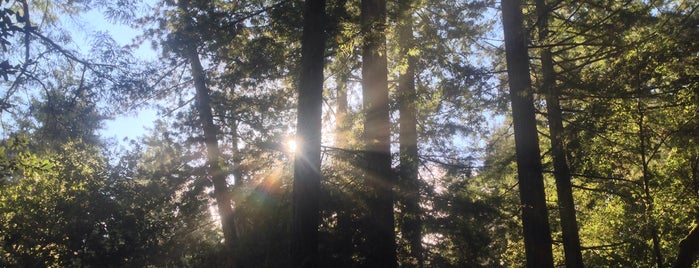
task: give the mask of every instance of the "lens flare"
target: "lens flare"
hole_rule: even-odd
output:
[[[297,149],[297,143],[295,139],[288,139],[286,142],[286,150],[291,153],[295,153]]]

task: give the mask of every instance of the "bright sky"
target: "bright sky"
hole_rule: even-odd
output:
[[[107,32],[122,46],[129,45],[139,32],[125,25],[111,22],[105,19],[103,15],[96,9],[83,15],[76,20],[72,20],[73,28],[73,39],[79,47],[89,49],[89,45],[92,39],[92,35],[99,32]],[[121,143],[125,140],[137,138],[146,133],[149,128],[153,125],[153,122],[157,117],[156,111],[151,108],[146,108],[128,114],[116,117],[115,119],[106,121],[103,129],[98,133],[105,138],[114,138]],[[155,59],[157,53],[151,49],[149,45],[144,45],[133,54],[141,59]]]

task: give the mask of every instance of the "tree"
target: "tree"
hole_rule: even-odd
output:
[[[398,1],[398,43],[400,47],[400,52],[403,57],[401,64],[398,86],[399,124],[399,141],[400,145],[399,152],[400,169],[399,174],[400,181],[398,191],[403,204],[401,219],[402,234],[408,239],[410,258],[408,265],[416,267],[423,267],[424,261],[422,254],[422,223],[421,218],[422,214],[419,203],[420,197],[418,173],[419,169],[419,162],[417,128],[415,76],[416,59],[413,55],[415,47],[413,35],[413,1]]]
[[[691,100],[692,83],[686,83],[683,73],[693,72],[685,55],[692,50],[690,41],[681,41],[689,29],[684,25],[690,18],[681,5],[654,6],[638,1],[621,3],[607,3],[581,2],[586,12],[578,13],[579,7],[565,3],[552,8],[552,29],[556,32],[546,46],[552,48],[558,70],[557,79],[566,92],[561,98],[567,128],[569,161],[577,179],[574,186],[580,191],[576,195],[581,237],[586,243],[583,253],[587,264],[594,266],[614,265],[635,266],[667,266],[668,257],[686,231],[676,229],[677,222],[691,222],[695,213],[675,207],[696,207],[695,194],[684,193],[682,184],[691,185],[692,154],[696,149],[688,139],[679,146],[673,141],[679,141],[690,117],[687,108],[695,106]]]
[[[355,267],[362,261],[355,257],[359,251],[357,242],[363,235],[360,220],[362,202],[354,197],[363,192],[364,188],[359,184],[353,184],[361,178],[361,166],[358,151],[361,142],[353,135],[358,130],[352,127],[358,123],[358,114],[354,112],[350,103],[354,87],[359,81],[353,79],[360,65],[354,44],[358,38],[353,30],[358,24],[359,12],[351,10],[359,1],[332,1],[328,3],[327,33],[328,37],[328,60],[326,69],[330,86],[334,83],[334,88],[328,92],[328,99],[335,99],[334,120],[334,134],[325,136],[333,139],[332,146],[325,146],[324,153],[327,160],[322,168],[323,176],[321,205],[322,215],[321,246],[322,266],[333,267]],[[324,120],[325,125],[332,123]]]
[[[699,255],[699,229],[696,224],[686,237],[680,242],[680,246],[675,263],[673,267],[678,268],[690,268],[697,258],[697,255]]]
[[[380,0],[298,1],[274,0],[216,1],[160,1],[149,15],[134,20],[137,1],[0,0],[0,42],[5,58],[0,59],[0,240],[0,266],[269,267],[292,266],[341,267],[465,267],[570,265],[643,267],[694,264],[699,204],[699,104],[697,3],[693,1],[535,1],[528,7],[517,1],[502,2],[506,49],[499,48],[491,1],[469,0],[384,1]],[[150,135],[131,142],[127,151],[117,149],[126,143],[105,142],[98,131],[103,119],[145,104],[157,106],[162,120]],[[65,19],[96,8],[112,21],[127,21],[144,30],[132,46],[125,47],[105,34],[95,34],[89,52],[80,48]],[[132,48],[150,40],[162,54],[152,65],[139,63]],[[300,140],[296,158],[283,147],[295,131]],[[505,72],[505,60],[509,66],[509,96],[495,76]]]
[[[298,146],[294,158],[294,173],[292,235],[292,251],[293,267],[318,267],[318,235],[321,156],[321,136],[323,77],[325,46],[324,26],[325,22],[325,0],[307,0],[305,3],[301,63],[300,69],[296,141]]]
[[[521,2],[517,0],[502,1],[502,13],[507,61],[508,80],[510,91],[514,129],[519,187],[526,258],[528,267],[553,267],[553,257],[551,247],[551,232],[549,227],[544,188],[534,104],[529,73],[529,58],[521,8]]]
[[[109,165],[103,192],[111,202],[111,206],[104,212],[109,215],[106,221],[109,239],[104,244],[115,248],[110,251],[96,253],[102,262],[98,266],[118,264],[125,266],[134,266],[221,267],[226,265],[229,253],[223,245],[218,222],[210,215],[210,187],[205,168],[192,163],[199,160],[197,152],[188,151],[188,142],[172,131],[164,121],[157,121],[152,132],[131,143],[131,148],[120,157],[116,163]]]
[[[546,114],[548,121],[551,146],[551,154],[553,165],[562,233],[566,267],[583,267],[583,263],[574,202],[573,197],[570,170],[566,158],[564,143],[564,134],[562,114],[559,100],[560,90],[557,86],[553,59],[550,47],[546,47],[544,42],[548,41],[549,35],[549,14],[552,8],[543,0],[536,0],[537,23],[539,34],[538,38],[542,47],[540,51],[541,58],[542,80],[539,91],[546,95]]]
[[[361,0],[361,31],[363,35],[362,58],[362,95],[365,120],[363,137],[365,145],[364,159],[366,164],[365,177],[365,183],[368,187],[367,202],[368,212],[365,248],[367,256],[366,263],[368,267],[397,267],[395,243],[393,204],[393,190],[394,182],[391,166],[389,101],[387,75],[386,40],[385,36],[386,26],[386,0]]]
[[[179,1],[178,6],[182,21],[182,28],[179,33],[183,39],[177,41],[183,41],[181,53],[190,63],[194,86],[196,90],[196,105],[201,125],[204,135],[204,143],[207,153],[207,158],[208,174],[214,186],[214,193],[221,221],[225,242],[227,249],[228,260],[227,267],[235,267],[234,251],[233,250],[237,235],[234,220],[234,216],[231,198],[226,179],[226,174],[221,166],[220,150],[218,145],[217,132],[215,124],[214,126],[209,87],[207,87],[205,73],[198,55],[196,36],[193,32],[193,22],[188,11],[187,1]]]
[[[104,210],[109,202],[100,191],[104,184],[100,176],[104,169],[104,160],[97,152],[96,147],[73,141],[63,144],[60,153],[43,153],[43,160],[28,152],[18,155],[20,163],[17,167],[13,182],[2,188],[0,203],[0,224],[3,229],[0,233],[3,249],[7,253],[3,258],[8,266],[43,266],[50,267],[86,265],[96,265],[102,261],[94,255],[98,252],[105,253],[107,259],[110,255],[104,234],[104,229],[96,223],[106,220]]]

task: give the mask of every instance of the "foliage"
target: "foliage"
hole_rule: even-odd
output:
[[[189,1],[189,9],[177,12],[175,1],[62,1],[0,1],[0,77],[0,266],[17,267],[123,267],[216,267],[225,263],[221,229],[205,164],[202,127],[193,103],[192,77],[182,53],[184,46],[195,44],[211,94],[213,120],[236,221],[235,256],[241,267],[283,267],[289,260],[293,153],[286,151],[285,142],[293,138],[303,5],[299,0]],[[532,5],[523,7],[533,85],[555,261],[560,266],[564,261],[555,190],[543,92],[536,91],[543,83],[540,48],[551,49],[564,124],[563,138],[570,167],[584,263],[589,267],[623,266],[628,267],[668,266],[674,262],[681,241],[699,218],[699,53],[697,1],[563,1],[550,1],[549,32],[544,40],[537,38],[537,16]],[[415,58],[420,200],[425,267],[518,267],[525,261],[513,139],[505,83],[498,12],[493,1],[443,1],[415,0],[412,10],[414,44],[406,53]],[[320,199],[320,265],[331,267],[365,266],[367,254],[362,248],[370,227],[363,219],[372,208],[367,187],[360,178],[367,166],[361,150],[364,116],[360,89],[361,39],[359,20],[361,0],[328,1],[327,41],[323,107],[322,188]],[[388,1],[387,46],[393,154],[398,154],[398,76],[410,63],[398,44],[398,1]],[[90,35],[91,48],[77,47],[67,22],[89,11],[99,11],[112,23],[127,23],[142,33],[131,46],[122,47],[107,32]],[[130,142],[105,142],[100,131],[106,120],[144,106],[158,108],[160,118],[148,134]],[[396,242],[400,267],[414,267],[399,221]],[[134,51],[144,42],[161,56],[153,62],[143,62]],[[394,213],[403,215],[402,196],[398,195]],[[400,162],[393,161],[393,174],[399,174]],[[183,15],[192,19],[192,25],[183,25]]]

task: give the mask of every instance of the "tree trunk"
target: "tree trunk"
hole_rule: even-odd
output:
[[[418,152],[416,107],[415,102],[416,97],[415,80],[415,69],[416,61],[415,57],[409,54],[414,45],[412,13],[412,1],[404,0],[398,2],[399,13],[398,26],[398,42],[400,46],[400,54],[404,56],[407,61],[400,64],[407,64],[406,70],[400,73],[398,82],[399,108],[399,114],[400,174],[400,188],[399,192],[404,205],[401,219],[402,231],[409,245],[409,259],[406,267],[423,267],[422,246],[422,231],[421,210],[419,205],[420,195],[419,190],[418,171],[419,157]]]
[[[639,97],[637,104],[637,107],[639,115],[638,128],[639,126],[639,135],[641,160],[642,168],[642,184],[644,192],[644,197],[645,209],[644,214],[649,225],[653,247],[653,254],[658,268],[664,268],[664,259],[662,255],[660,241],[660,234],[653,214],[654,212],[654,202],[650,187],[650,179],[649,160],[646,153],[647,148],[645,129],[645,114],[643,108],[642,101]]]
[[[681,241],[679,246],[679,250],[676,261],[673,267],[676,268],[691,268],[696,260],[699,253],[699,225],[695,225],[687,236]]]
[[[188,13],[188,1],[180,1],[177,8],[184,14],[180,17],[183,29],[180,29],[182,36],[189,40],[183,42],[181,47],[183,55],[189,62],[191,66],[191,73],[196,93],[195,98],[196,107],[200,120],[204,134],[204,142],[207,153],[207,159],[208,175],[214,187],[214,194],[220,218],[224,240],[224,244],[226,248],[224,259],[226,263],[226,267],[236,267],[236,263],[234,243],[237,241],[237,237],[234,214],[231,197],[226,180],[226,175],[221,166],[220,151],[217,138],[217,129],[213,122],[213,116],[210,95],[210,91],[206,84],[206,77],[197,50],[197,42],[193,36],[194,28],[193,30],[194,23]]]
[[[553,59],[550,48],[546,47],[541,49],[541,60],[543,81],[541,87],[541,92],[546,93],[547,118],[549,122],[549,127],[551,146],[551,150],[558,200],[566,267],[584,267],[583,263],[574,202],[572,193],[572,189],[570,169],[567,162],[565,149],[562,137],[564,133],[562,118],[562,114],[559,101],[560,92],[559,88],[555,86],[556,81],[553,63]],[[548,36],[548,20],[550,11],[545,0],[536,0],[536,8],[538,16],[539,40],[543,46]]]
[[[679,243],[679,251],[673,268],[691,268],[699,255],[699,224],[695,224],[689,234]],[[691,153],[690,163],[691,175],[691,180],[693,184],[694,193],[699,195],[699,157],[695,153]],[[699,132],[699,87],[695,87],[693,92],[695,107],[694,121],[691,130],[695,137]]]
[[[332,242],[335,246],[336,252],[334,252],[337,257],[332,264],[336,268],[353,267],[354,263],[352,256],[355,249],[353,238],[356,232],[357,224],[353,217],[357,212],[350,207],[354,207],[352,202],[347,200],[333,200],[339,204],[336,210],[337,216],[337,225],[335,226],[336,236]],[[355,143],[348,137],[351,127],[351,123],[349,119],[348,86],[350,76],[352,72],[352,67],[347,65],[337,64],[335,71],[336,99],[334,147],[348,149]],[[349,18],[346,6],[346,0],[340,0],[335,2],[329,18],[327,19],[332,20],[331,26],[335,27],[332,32],[337,40],[341,40],[342,30],[341,23]],[[350,159],[347,154],[342,152],[335,155],[335,167],[347,170]]]
[[[336,118],[335,116],[336,121],[335,140],[336,147],[341,148],[346,145],[350,142],[348,138],[349,124],[347,118],[349,110],[348,109],[349,106],[348,101],[348,93],[347,84],[349,77],[349,70],[345,71],[340,71],[336,79],[337,103]]]
[[[299,87],[297,125],[297,141],[298,147],[295,155],[294,164],[292,239],[292,267],[318,267],[318,236],[321,152],[322,97],[325,42],[324,26],[325,20],[325,0],[305,0],[304,21],[302,41],[302,57]]]
[[[394,184],[391,168],[390,141],[390,127],[385,30],[386,26],[386,0],[361,0],[361,30],[364,40],[362,58],[362,90],[365,119],[364,133],[366,170],[365,181],[369,190],[367,198],[368,211],[365,247],[367,256],[366,261],[366,267],[379,267],[386,268],[397,267],[396,255],[392,189]]]
[[[353,262],[352,257],[354,247],[353,240],[353,234],[355,233],[356,223],[352,218],[354,212],[347,204],[343,204],[337,212],[337,227],[336,225],[337,234],[336,238],[333,242],[337,247],[337,254],[338,258],[336,263],[337,267],[352,267]],[[342,148],[348,148],[350,141],[348,137],[350,127],[350,123],[347,117],[349,112],[348,97],[348,89],[347,85],[351,70],[347,69],[341,69],[336,76],[337,109],[335,115],[336,124],[335,133],[335,147]],[[346,164],[349,160],[348,156],[341,153],[336,156],[336,166],[347,168]]]
[[[238,119],[233,118],[230,123],[231,147],[231,151],[233,155],[232,164],[233,164],[232,169],[232,173],[234,177],[235,181],[234,186],[232,190],[234,190],[236,186],[243,185],[243,175],[244,171],[242,165],[242,158],[238,147],[240,138],[238,132]]]
[[[538,136],[529,73],[529,59],[527,50],[526,35],[524,31],[520,0],[502,0],[502,6],[503,28],[504,32],[509,84],[513,118],[517,165],[522,216],[523,233],[527,263],[527,267],[553,267],[553,259],[551,245],[551,236],[546,205]]]
[[[194,47],[186,46],[185,52],[191,66],[191,71],[196,91],[196,107],[198,111],[204,134],[204,141],[207,152],[207,158],[208,174],[214,186],[214,194],[216,201],[218,210],[221,220],[222,228],[227,249],[226,258],[229,267],[235,267],[235,260],[233,256],[234,243],[236,240],[236,234],[232,204],[226,180],[226,175],[223,171],[221,165],[220,152],[216,135],[217,130],[213,122],[209,89],[206,85],[204,72],[198,55]]]

